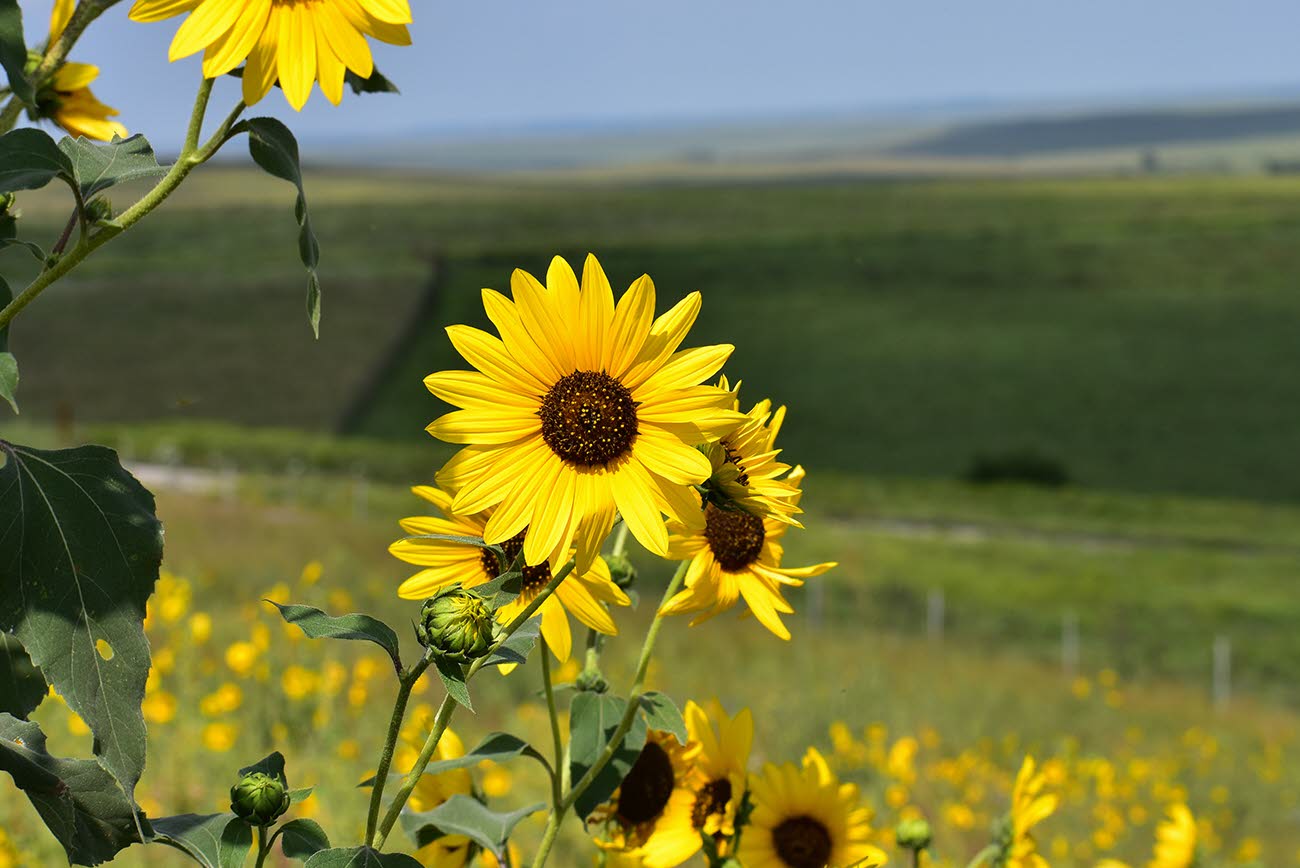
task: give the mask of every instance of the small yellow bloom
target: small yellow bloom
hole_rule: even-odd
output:
[[[250,673],[258,657],[258,649],[253,643],[244,641],[232,643],[225,651],[225,661],[228,668],[238,675],[245,676]]]
[[[191,641],[196,644],[205,644],[211,636],[213,622],[211,616],[203,611],[191,616],[188,623]]]
[[[323,573],[323,564],[317,560],[313,560],[304,565],[299,578],[299,584],[304,587],[309,587],[315,585],[320,579]]]
[[[141,707],[145,720],[151,723],[165,724],[174,719],[177,709],[177,700],[175,696],[163,690],[159,690],[145,697]]]
[[[282,689],[288,698],[297,700],[305,698],[315,692],[319,685],[319,677],[317,673],[299,665],[291,665],[283,671],[281,679]]]
[[[206,725],[202,734],[202,741],[205,748],[210,751],[217,752],[225,752],[230,750],[234,745],[237,735],[237,729],[233,724],[214,722]]]

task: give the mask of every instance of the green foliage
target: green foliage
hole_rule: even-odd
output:
[[[17,787],[27,795],[50,830],[64,848],[70,862],[82,865],[97,865],[110,859],[122,849],[148,835],[148,825],[118,782],[94,760],[56,758],[46,752],[45,735],[35,723],[20,720],[6,713],[0,713],[0,769],[8,772]]]
[[[25,75],[25,66],[29,57],[24,38],[21,8],[17,0],[0,0],[0,65],[7,75],[9,88],[24,104],[33,105],[35,97],[32,84]]]
[[[434,665],[447,692],[455,701],[472,713],[473,708],[466,682],[464,666],[456,661],[439,656],[435,656]]]
[[[381,853],[369,847],[356,847],[325,850],[318,852],[309,858],[305,864],[306,868],[421,868],[420,863],[410,856],[396,853]]]
[[[420,813],[408,812],[402,818],[403,827],[420,847],[444,835],[463,835],[493,853],[504,864],[507,839],[520,821],[546,807],[543,802],[508,812],[494,812],[477,799],[457,793],[432,810]]]
[[[488,659],[486,665],[517,664],[524,663],[536,644],[540,635],[541,623],[541,616],[537,615],[530,619],[519,627]]]
[[[152,821],[155,836],[152,841],[180,849],[205,868],[242,868],[252,845],[252,828],[230,812],[206,815],[187,814],[163,818]]]
[[[50,135],[41,130],[33,128],[18,128],[0,136],[0,193],[38,189],[57,179],[62,179],[76,190],[73,163]]]
[[[536,760],[549,770],[551,765],[535,748],[516,736],[502,732],[494,732],[485,737],[476,747],[459,757],[430,762],[425,770],[424,775],[434,775],[453,770],[465,768],[475,768],[480,762],[489,761],[502,763],[524,755]],[[375,779],[373,775],[363,780],[359,787],[373,786]],[[392,778],[401,778],[398,774]]]
[[[688,738],[686,726],[681,713],[675,702],[669,696],[657,691],[649,691],[640,696],[640,704],[644,710],[646,725],[651,729],[668,732],[674,735],[680,743],[685,744]]]
[[[15,396],[19,381],[19,375],[17,361],[12,353],[0,352],[0,395],[9,405],[16,415],[19,411]]]
[[[331,616],[314,607],[294,604],[283,605],[274,601],[268,601],[275,605],[286,622],[296,624],[309,638],[332,638],[346,640],[368,641],[380,646],[388,653],[396,669],[401,669],[398,637],[391,627],[379,620],[363,613],[355,613],[342,616]]]
[[[363,78],[349,69],[345,74],[345,81],[355,94],[390,93],[396,94],[400,92],[396,85],[380,73],[378,69],[374,69],[368,78]]]
[[[286,857],[303,861],[320,851],[329,849],[330,845],[328,837],[321,826],[313,820],[306,818],[297,818],[285,823],[279,830],[282,851]]]
[[[41,673],[32,663],[21,643],[13,636],[0,631],[0,713],[6,713],[23,720],[38,707],[47,694],[48,688]]]
[[[593,765],[616,733],[627,705],[626,700],[609,694],[579,692],[573,698],[570,708],[570,778],[576,784]],[[609,761],[596,776],[589,787],[573,804],[579,818],[584,819],[614,792],[633,765],[645,743],[647,730],[643,716],[638,714],[626,735],[620,742]]]
[[[0,441],[0,452],[7,461],[0,469],[0,630],[13,632],[44,676],[93,730],[97,756],[130,798],[144,766],[145,728],[140,708],[150,659],[142,625],[146,601],[153,590],[162,557],[162,535],[151,494],[120,466],[113,451],[93,446],[47,452]]]
[[[319,245],[311,227],[301,173],[297,141],[291,131],[281,122],[273,118],[262,117],[243,120],[233,128],[232,133],[247,132],[250,154],[255,162],[266,172],[294,184],[297,189],[295,216],[300,228],[298,244],[300,258],[308,273],[307,313],[313,332],[319,338],[320,304],[320,284],[316,271],[319,259]]]
[[[64,137],[57,145],[68,157],[82,200],[86,201],[115,185],[140,179],[160,176],[168,170],[159,164],[152,147],[143,135],[137,134],[124,139],[117,139],[110,143],[94,142],[85,138]]]

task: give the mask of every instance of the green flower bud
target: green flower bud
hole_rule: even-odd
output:
[[[575,682],[576,689],[583,692],[606,693],[609,686],[599,669],[584,669],[578,676]]]
[[[638,575],[637,571],[626,554],[606,555],[605,560],[610,572],[612,581],[620,588],[625,590],[634,584]]]
[[[420,622],[416,626],[417,637],[421,644],[443,657],[466,663],[486,654],[494,639],[495,629],[492,609],[484,597],[472,591],[453,586],[445,589],[423,603]]]
[[[105,197],[100,197],[90,201],[86,204],[85,215],[87,222],[93,225],[101,221],[105,221],[110,220],[113,216],[113,208],[110,200]]]
[[[283,781],[261,772],[254,772],[245,776],[231,788],[231,810],[239,817],[254,826],[268,826],[287,810],[290,804],[290,798]]]
[[[918,851],[928,848],[932,840],[932,831],[928,822],[923,819],[909,819],[901,822],[896,826],[895,835],[898,846],[909,850]]]

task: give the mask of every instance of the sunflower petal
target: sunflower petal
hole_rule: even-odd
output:
[[[174,61],[195,53],[215,41],[234,25],[243,7],[241,0],[204,0],[186,19],[181,25],[174,37],[169,49],[169,60]]]

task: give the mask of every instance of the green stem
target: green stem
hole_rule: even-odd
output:
[[[147,193],[117,218],[104,224],[100,231],[79,241],[68,253],[42,272],[0,312],[0,329],[6,327],[15,316],[49,286],[67,274],[97,249],[126,230],[160,205],[175,190],[194,168],[210,159],[229,137],[231,129],[245,107],[241,101],[202,147],[191,147],[197,140],[213,81],[205,78],[196,99],[187,137],[186,147],[165,176]]]
[[[456,704],[449,694],[444,699],[435,716],[433,727],[410,771],[404,776],[399,790],[379,826],[376,839],[372,846],[376,849],[380,849],[400,816],[402,810],[429,763],[447,726]],[[574,569],[575,563],[571,559],[520,613],[506,625],[498,639],[484,655],[473,662],[466,672],[465,677],[466,683],[491,659],[494,654],[542,605]]]
[[[427,654],[408,671],[399,673],[399,690],[395,702],[385,743],[377,769],[368,810],[366,834],[364,839],[367,845],[373,844],[377,827],[383,794],[401,727],[412,690],[432,661],[432,657]]]
[[[261,868],[264,864],[266,856],[269,851],[265,826],[257,826],[257,832],[258,854],[256,859],[255,868]]]
[[[551,775],[553,805],[558,807],[561,802],[563,795],[560,773],[563,761],[564,747],[557,710],[551,672],[549,647],[543,638],[541,645],[541,652],[539,656],[541,661],[542,677],[552,733],[555,765]]]
[[[572,806],[591,785],[616,752],[630,729],[639,711],[645,680],[664,615],[657,611],[644,640],[637,668],[622,719],[601,753],[579,781],[574,785],[551,813],[540,845],[531,868],[541,868],[545,863],[564,817]],[[683,582],[689,562],[683,561],[679,565],[664,594],[659,608],[676,594]]]

